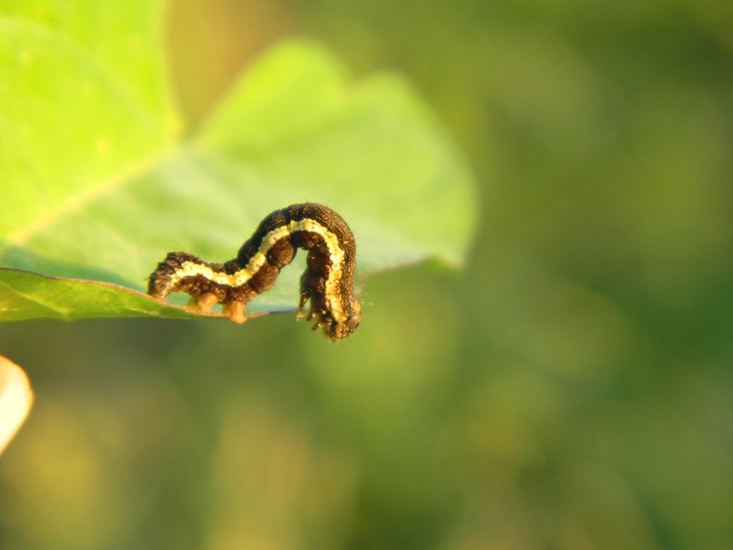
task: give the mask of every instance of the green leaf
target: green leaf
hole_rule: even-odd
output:
[[[0,203],[0,239],[18,232],[31,233],[33,225],[42,222],[58,210],[86,193],[94,193],[120,176],[136,162],[157,157],[171,145],[176,120],[162,81],[161,54],[155,30],[159,17],[159,3],[146,0],[123,2],[59,1],[3,2],[0,14],[0,165],[3,199]]]
[[[149,299],[146,295],[111,284],[67,279],[57,279],[23,271],[0,268],[0,313],[4,320],[21,320],[40,317],[47,317],[65,320],[73,320],[94,317],[135,317],[143,315],[153,315],[177,318],[192,318],[196,315],[179,306],[163,304]]]
[[[12,9],[13,16],[0,17],[0,170],[3,175],[3,200],[0,204],[0,265],[28,272],[0,269],[0,319],[149,315],[172,316],[191,315],[140,295],[148,275],[169,250],[188,251],[212,262],[230,259],[266,213],[289,204],[308,201],[326,203],[339,212],[355,231],[358,249],[358,269],[361,274],[435,256],[453,265],[462,262],[475,221],[473,182],[463,160],[436,120],[402,78],[382,73],[356,83],[348,82],[340,66],[321,45],[305,41],[289,41],[275,48],[243,76],[199,130],[186,141],[173,141],[176,118],[164,87],[160,49],[156,37],[160,6],[147,2],[35,2],[44,9]],[[289,310],[296,306],[302,259],[285,269],[275,288],[249,304],[247,313]],[[91,284],[82,280],[110,283],[118,286]]]

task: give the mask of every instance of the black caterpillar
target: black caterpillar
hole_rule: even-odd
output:
[[[149,277],[148,294],[159,299],[164,299],[172,292],[182,291],[192,296],[193,305],[203,313],[218,303],[222,303],[226,314],[235,322],[245,322],[244,311],[247,303],[257,295],[272,288],[281,269],[292,261],[298,247],[308,251],[307,268],[301,277],[300,312],[310,299],[310,310],[306,320],[315,319],[314,330],[323,327],[325,333],[333,342],[345,338],[358,329],[361,319],[361,306],[354,289],[356,245],[353,234],[343,219],[335,212],[326,206],[314,203],[297,204],[272,212],[260,224],[252,236],[241,247],[236,258],[222,264],[206,262],[190,254],[182,252],[170,252]]]

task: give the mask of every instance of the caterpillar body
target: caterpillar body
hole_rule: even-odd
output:
[[[314,330],[323,327],[324,332],[333,342],[345,338],[357,329],[361,321],[361,306],[354,289],[356,245],[354,237],[346,222],[332,209],[318,203],[306,203],[292,205],[273,212],[264,218],[250,238],[241,247],[235,259],[222,263],[209,263],[185,252],[170,252],[151,274],[148,281],[148,294],[163,301],[171,292],[186,291],[192,298],[192,305],[199,311],[205,312],[218,303],[222,303],[225,313],[235,322],[245,322],[244,311],[247,303],[256,296],[272,288],[281,269],[292,261],[298,248],[308,250],[307,267],[300,280],[299,313],[311,301],[307,321],[315,319]]]

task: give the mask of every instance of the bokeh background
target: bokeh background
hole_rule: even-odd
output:
[[[103,320],[70,323],[35,321],[0,326],[0,351],[29,372],[37,399],[29,421],[0,459],[0,545],[2,549],[422,550],[545,549],[728,549],[733,541],[733,3],[712,0],[173,0],[164,34],[170,53],[170,75],[190,128],[194,128],[240,70],[280,37],[298,34],[319,38],[336,52],[356,77],[383,69],[400,71],[428,99],[474,167],[480,189],[480,226],[463,272],[428,264],[370,277],[364,286],[364,324],[349,341],[333,345],[288,314],[249,321],[244,327],[221,321]]]

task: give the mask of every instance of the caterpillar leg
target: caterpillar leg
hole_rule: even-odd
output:
[[[187,306],[189,308],[201,313],[209,313],[212,307],[219,302],[219,298],[213,293],[207,292],[199,296],[192,296]]]
[[[233,301],[224,304],[224,314],[229,316],[232,321],[239,324],[244,323],[246,320],[244,313],[246,303],[237,301]]]

